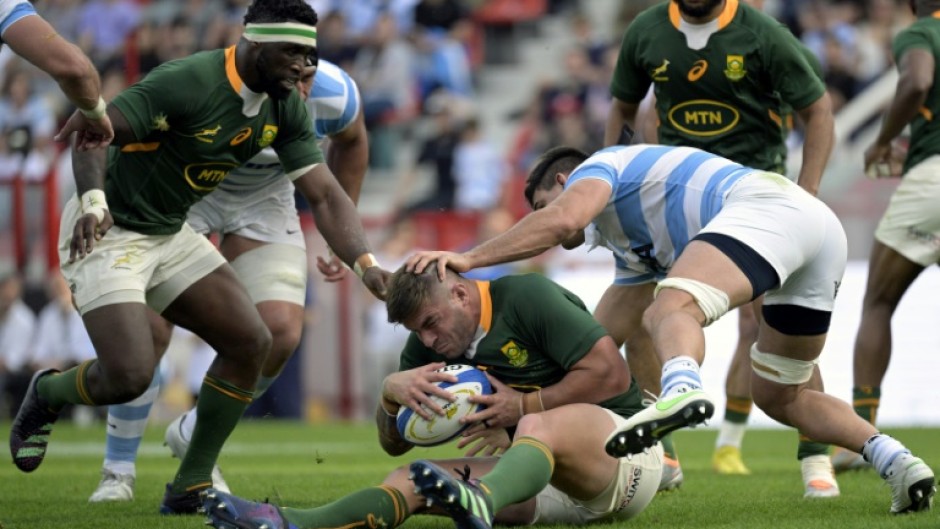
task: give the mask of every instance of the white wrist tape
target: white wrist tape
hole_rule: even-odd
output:
[[[99,96],[98,102],[96,106],[92,109],[88,110],[84,109],[80,109],[83,115],[90,119],[95,120],[100,120],[104,116],[106,112],[107,104],[103,98],[104,97]]]
[[[105,212],[108,208],[104,191],[100,189],[92,189],[85,192],[81,197],[81,206],[83,214],[94,214],[100,224],[103,221]]]
[[[353,270],[358,277],[362,278],[365,272],[369,268],[379,266],[379,264],[374,255],[370,253],[366,253],[357,258],[354,264]]]

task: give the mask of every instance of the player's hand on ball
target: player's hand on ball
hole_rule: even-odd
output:
[[[473,395],[468,398],[468,402],[482,404],[487,408],[464,417],[459,421],[465,424],[478,423],[485,424],[491,428],[505,428],[517,425],[522,416],[522,407],[521,403],[523,394],[513,389],[486,373],[494,392],[487,395]]]
[[[366,269],[362,277],[363,284],[381,301],[385,301],[387,294],[387,287],[391,273],[378,266],[373,266]]]
[[[450,402],[454,401],[456,397],[445,389],[440,387],[435,383],[444,381],[453,383],[457,382],[457,377],[449,373],[436,371],[446,366],[444,362],[437,362],[409,370],[396,372],[387,376],[383,384],[382,397],[387,400],[412,409],[418,415],[426,420],[432,420],[432,412],[440,416],[445,414],[444,410],[428,395],[433,395]]]
[[[317,257],[317,268],[324,277],[327,282],[338,282],[345,278],[347,274],[347,268],[337,256],[331,255],[328,260],[320,256]]]
[[[464,432],[457,444],[457,449],[462,449],[473,444],[465,454],[466,457],[473,457],[478,455],[485,456],[493,456],[505,452],[511,445],[511,441],[508,432],[505,428],[491,427],[487,427],[481,423],[473,426]]]
[[[94,249],[95,242],[101,239],[113,225],[114,221],[108,209],[104,209],[104,215],[100,223],[95,215],[90,213],[83,215],[77,220],[73,230],[73,234],[70,245],[69,263],[75,262],[76,257],[82,259]]]

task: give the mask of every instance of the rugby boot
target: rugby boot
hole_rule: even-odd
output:
[[[666,435],[682,427],[694,427],[711,418],[714,412],[714,404],[708,395],[702,390],[691,390],[665,400],[660,400],[629,418],[624,425],[609,436],[605,444],[606,453],[617,458],[640,453],[653,446]]]
[[[12,424],[10,435],[10,449],[14,464],[23,472],[31,472],[38,468],[44,459],[49,438],[53,425],[59,417],[59,413],[50,409],[48,403],[39,395],[37,386],[40,378],[59,371],[54,369],[39,370],[34,374],[27,389],[24,399]]]

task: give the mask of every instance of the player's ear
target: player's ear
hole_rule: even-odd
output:
[[[566,184],[569,175],[567,173],[563,173],[559,172],[560,173],[556,173],[555,178],[556,183],[562,186]]]
[[[451,286],[451,292],[452,298],[459,302],[460,304],[465,305],[469,303],[470,299],[469,292],[467,286],[460,282],[454,282]]]

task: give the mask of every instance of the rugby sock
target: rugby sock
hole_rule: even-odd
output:
[[[819,455],[828,455],[830,450],[830,444],[816,442],[811,440],[807,436],[800,435],[799,438],[797,458],[798,460],[802,460],[807,457]]]
[[[745,434],[747,421],[752,408],[753,402],[749,397],[738,397],[728,396],[727,399],[724,419],[721,425],[715,447],[730,446],[740,449],[743,443],[743,438]]]
[[[160,372],[157,368],[150,386],[142,395],[127,403],[119,405],[112,405],[108,407],[106,446],[103,467],[117,474],[128,475],[135,475],[135,463],[139,446],[146,427],[149,412],[159,393],[160,381]]]
[[[180,432],[184,440],[189,441],[192,437],[197,418],[196,407],[194,407],[185,414],[180,424]],[[257,384],[252,400],[260,398],[275,381],[278,376],[270,377],[261,376]]]
[[[83,404],[96,407],[96,403],[92,400],[88,391],[87,380],[87,373],[90,368],[97,360],[91,359],[63,372],[49,375],[40,378],[37,384],[37,391],[40,397],[47,401],[51,410],[59,410],[67,404]]]
[[[661,399],[667,399],[688,391],[702,389],[702,383],[700,378],[699,367],[695,360],[688,356],[677,356],[664,363],[662,370],[662,377],[661,381],[662,393]]]
[[[281,513],[284,518],[299,529],[330,528],[351,528],[358,527],[392,529],[402,524],[410,514],[405,497],[398,489],[385,485],[357,491],[329,504],[310,509],[280,508]]]
[[[862,448],[861,452],[866,460],[871,464],[882,477],[885,477],[887,470],[896,457],[903,454],[910,454],[910,450],[898,441],[890,436],[882,433],[877,433],[866,441]]]
[[[172,492],[177,494],[211,485],[211,472],[223,444],[235,427],[252,399],[253,391],[240,388],[214,376],[206,374],[200,392],[196,410],[197,419],[189,447],[181,463],[172,486]]]
[[[532,437],[525,436],[516,440],[510,448],[501,457],[493,469],[480,479],[480,487],[487,495],[492,504],[492,512],[497,512],[503,507],[532,498],[549,484],[554,468],[554,457],[547,445]]]
[[[877,413],[880,403],[880,387],[866,386],[857,386],[853,388],[853,406],[856,413],[871,424],[875,425]]]
[[[665,457],[670,458],[674,460],[678,460],[677,452],[675,450],[671,433],[663,437],[660,441],[662,445]]]

